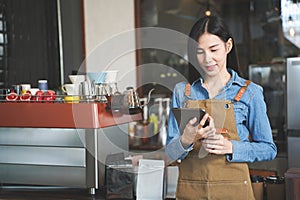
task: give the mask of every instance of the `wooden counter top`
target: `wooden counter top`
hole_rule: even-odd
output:
[[[141,114],[127,115],[123,115],[120,113],[113,114],[105,111],[105,103],[37,103],[33,102],[29,103],[21,102],[18,103],[14,102],[7,102],[3,103],[0,103],[0,127],[22,127],[45,128],[102,128],[130,122],[132,121],[141,120]]]

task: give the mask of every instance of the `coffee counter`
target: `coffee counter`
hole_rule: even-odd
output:
[[[135,121],[141,119],[141,114],[129,115],[123,115],[119,113],[108,113],[105,109],[105,104],[101,103],[26,103],[6,102],[0,104],[0,183],[9,184],[61,186],[87,188],[91,194],[96,192],[94,191],[104,184],[105,160],[108,154],[113,153],[128,152],[128,122]]]
[[[104,103],[27,103],[21,102],[17,103],[13,102],[7,102],[5,103],[0,103],[0,127],[23,127],[46,128],[101,128],[122,124],[141,119],[141,114],[129,115],[124,115],[120,113],[112,113],[106,112],[105,108],[106,104]]]

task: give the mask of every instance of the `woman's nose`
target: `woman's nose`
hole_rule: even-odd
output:
[[[211,54],[207,52],[206,51],[204,55],[206,56],[204,56],[205,60],[206,63],[209,63],[212,59],[211,55],[209,55]]]

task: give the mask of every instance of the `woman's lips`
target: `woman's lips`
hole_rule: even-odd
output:
[[[215,67],[215,65],[207,65],[206,68],[208,71],[213,71]]]

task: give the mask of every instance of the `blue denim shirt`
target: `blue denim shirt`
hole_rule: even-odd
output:
[[[240,140],[241,141],[231,140],[233,147],[233,152],[231,156],[227,155],[227,160],[231,162],[246,162],[265,161],[274,159],[277,153],[277,149],[274,143],[271,129],[268,117],[266,111],[266,105],[264,99],[262,87],[252,82],[249,85],[243,96],[239,102],[233,101],[234,98],[242,86],[244,86],[246,80],[238,76],[238,74],[233,70],[229,69],[231,76],[231,78],[218,95],[213,98],[216,99],[222,99],[229,100],[234,102],[234,110],[237,129]],[[172,112],[170,111],[168,126],[168,134],[166,144],[166,153],[171,160],[184,159],[192,149],[193,145],[186,149],[181,145],[180,138],[181,134],[179,131],[177,123]],[[204,100],[209,98],[208,92],[202,85],[202,80],[200,79],[191,84],[191,93],[189,97],[184,96],[186,82],[181,82],[175,85],[173,92],[171,107],[183,107],[184,103],[186,99],[199,100]],[[250,143],[249,139],[249,134],[253,140]]]

